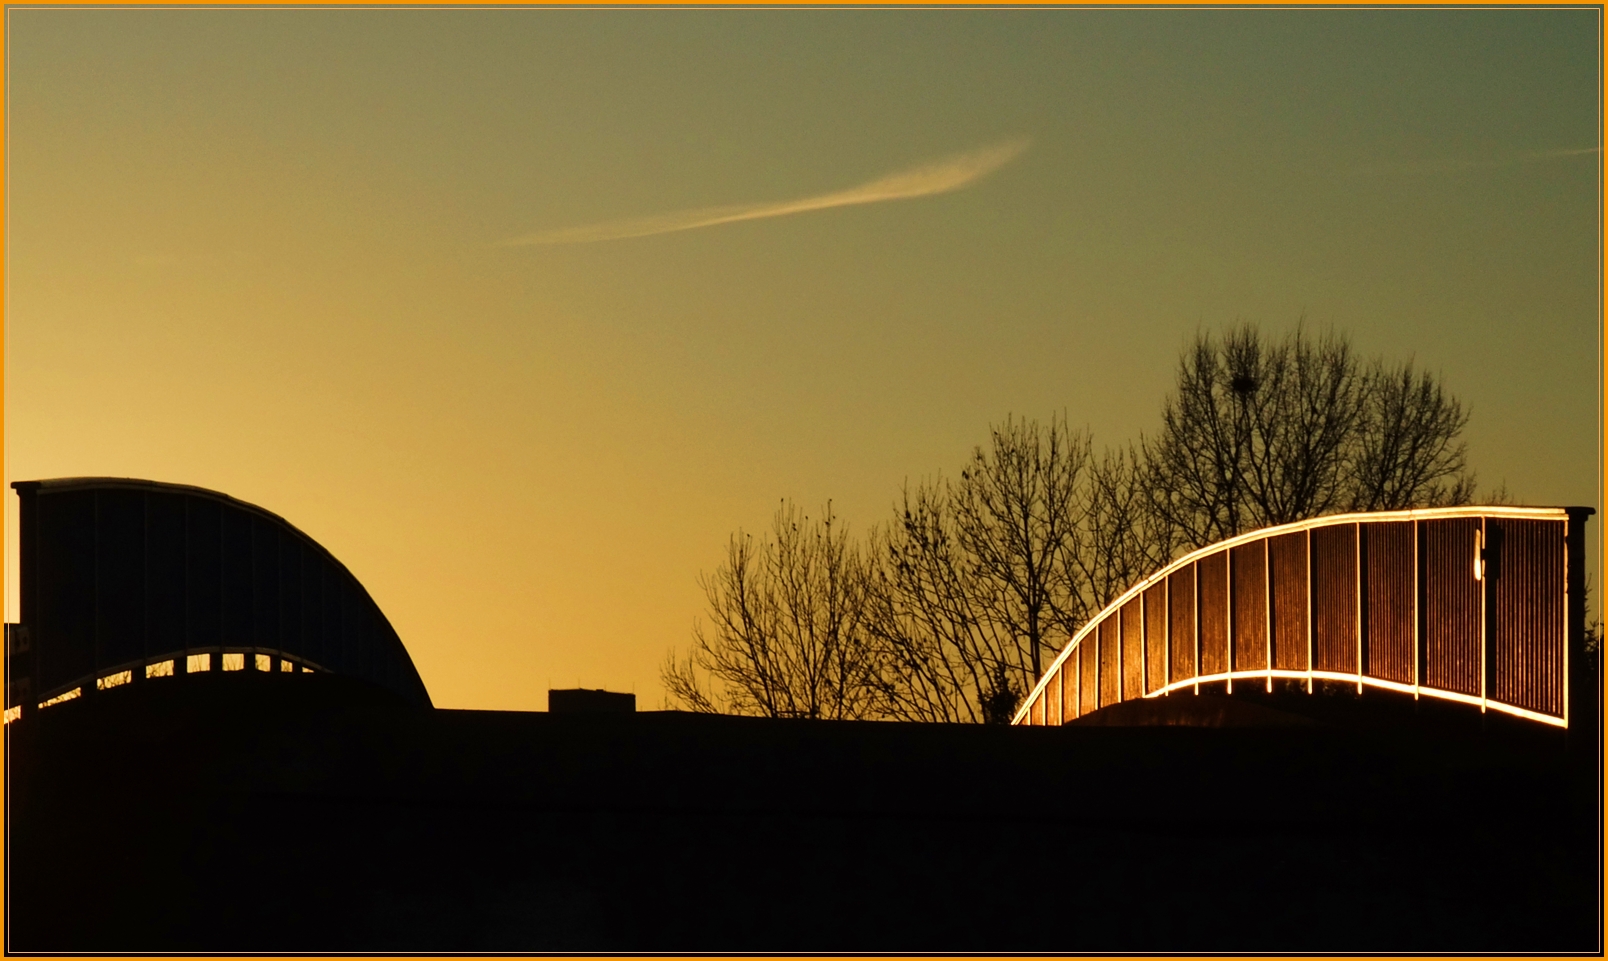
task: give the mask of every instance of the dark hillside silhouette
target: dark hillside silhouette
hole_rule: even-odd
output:
[[[552,713],[435,710],[403,646],[351,573],[260,509],[194,489],[111,478],[27,486],[35,514],[24,513],[23,623],[7,630],[9,667],[35,681],[27,702],[9,674],[6,736],[6,948],[13,953],[154,952],[733,952],[1592,951],[1600,949],[1599,747],[1594,713],[1575,704],[1556,725],[1459,704],[1319,679],[1312,691],[1219,689],[1202,674],[1163,697],[1093,700],[1052,727],[889,722],[631,711],[631,694],[553,691]],[[214,541],[151,510],[169,497],[225,508],[250,522]],[[1499,550],[1482,558],[1508,567],[1510,585],[1524,564]],[[176,577],[211,555],[215,577]],[[1598,687],[1572,660],[1571,687]],[[1582,623],[1583,591],[1573,591],[1571,624]]]
[[[8,726],[8,950],[13,951],[1181,951],[1594,951],[1598,946],[1596,765],[1571,763],[1560,733],[1492,719],[1485,727],[1415,711],[1410,700],[1369,727],[1345,720],[1358,703],[1339,690],[1324,700],[1333,716],[1302,724],[1275,704],[1223,706],[1206,697],[1170,699],[1189,709],[1170,720],[1221,726],[1039,728],[787,720],[670,713],[552,714],[423,709],[350,677],[213,672],[164,685],[133,685],[39,711]]]

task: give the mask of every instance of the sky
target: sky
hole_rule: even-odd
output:
[[[854,532],[884,521],[905,481],[956,472],[995,421],[1060,414],[1112,445],[1155,431],[1183,347],[1199,332],[1246,320],[1279,335],[1300,321],[1345,332],[1359,351],[1431,369],[1469,409],[1468,453],[1483,490],[1503,482],[1518,503],[1600,505],[1600,11],[1592,9],[137,9],[8,7],[6,13],[5,480],[90,475],[139,477],[213,488],[280,514],[342,559],[388,615],[439,707],[542,710],[551,686],[635,691],[642,709],[660,707],[659,664],[687,642],[705,606],[698,577],[718,567],[733,530],[763,531],[783,497],[815,513],[828,501]],[[8,616],[15,620],[15,495],[7,490]]]

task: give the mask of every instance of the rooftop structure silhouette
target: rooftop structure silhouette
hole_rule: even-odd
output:
[[[1368,683],[1356,677],[1275,677],[1253,662],[1243,676],[1139,677],[1139,696],[1129,697],[1127,666],[1107,676],[1104,621],[1074,641],[1014,726],[763,719],[636,710],[632,694],[553,690],[549,713],[435,709],[400,641],[351,572],[279,517],[211,492],[141,481],[81,479],[17,485],[24,499],[23,624],[9,632],[7,750],[8,951],[43,951],[1592,951],[1601,947],[1596,662],[1576,656],[1563,723]],[[1095,649],[1094,700],[1046,723],[1051,674],[1078,662]],[[1108,611],[1125,641],[1127,598]],[[1251,611],[1238,595],[1226,594],[1226,610]]]

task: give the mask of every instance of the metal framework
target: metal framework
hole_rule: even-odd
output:
[[[1129,588],[1081,628],[1046,671],[1014,717],[1013,724],[1058,725],[1124,700],[1160,697],[1219,683],[1232,695],[1236,684],[1272,690],[1275,680],[1303,682],[1309,694],[1315,681],[1331,681],[1462,703],[1559,727],[1569,726],[1570,699],[1584,639],[1584,524],[1592,508],[1468,506],[1334,515],[1249,532],[1188,553]]]

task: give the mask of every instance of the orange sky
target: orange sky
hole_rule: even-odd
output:
[[[658,664],[703,608],[696,577],[719,562],[730,531],[763,528],[779,499],[834,504],[855,530],[883,520],[903,480],[956,469],[993,420],[1062,411],[1113,444],[1152,430],[1180,348],[1196,329],[1248,318],[1280,332],[1301,316],[1347,330],[1363,353],[1417,358],[1471,407],[1470,456],[1484,486],[1503,480],[1521,503],[1595,504],[1598,486],[1598,10],[994,10],[90,9],[8,8],[7,480],[79,475],[135,476],[215,488],[283,515],[345,561],[392,619],[439,706],[542,709],[549,685],[636,690],[643,708],[659,706]]]

